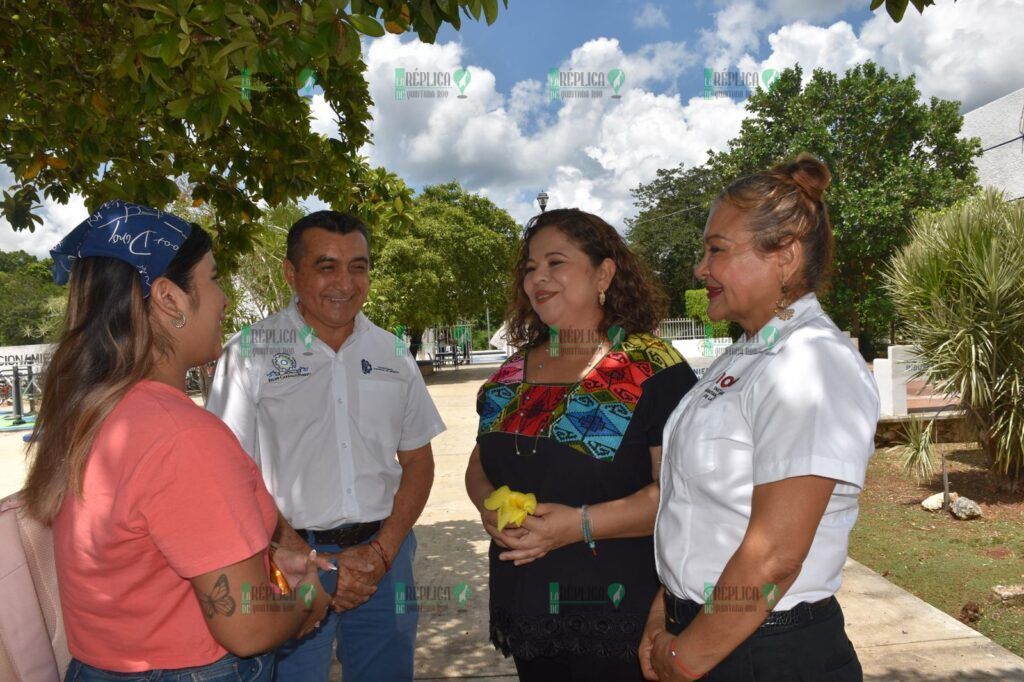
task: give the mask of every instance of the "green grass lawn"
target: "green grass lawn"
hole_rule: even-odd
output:
[[[990,591],[994,584],[1024,584],[1024,492],[1002,492],[986,472],[981,450],[963,449],[970,445],[943,444],[949,467],[950,489],[981,504],[983,518],[960,522],[946,512],[927,512],[918,503],[928,495],[941,491],[941,475],[922,485],[902,473],[901,455],[887,449],[877,450],[871,462],[861,502],[860,515],[851,537],[849,555],[888,579],[954,617],[960,617],[964,605],[974,601],[980,608],[981,618],[969,625],[1018,655],[1024,656],[1024,605],[1004,606]]]

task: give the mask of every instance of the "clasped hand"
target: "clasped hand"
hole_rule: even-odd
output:
[[[690,680],[675,664],[671,653],[673,645],[674,636],[665,629],[665,609],[656,603],[651,610],[641,638],[639,649],[639,655],[642,673],[646,680],[665,682],[686,682]]]
[[[284,576],[290,588],[301,592],[300,585],[310,586],[315,590],[310,597],[311,603],[307,601],[309,614],[297,633],[295,638],[302,638],[319,626],[330,605],[330,598],[324,591],[318,575],[318,570],[332,570],[333,566],[327,557],[312,550],[309,554],[279,547],[273,553],[274,563]]]
[[[377,590],[377,586],[386,571],[383,561],[377,553],[367,544],[360,544],[336,553],[318,553],[316,563],[318,568],[324,570],[334,570],[336,560],[338,576],[337,587],[332,597],[332,606],[336,612],[341,612],[355,608],[368,601]],[[276,563],[293,588],[301,581],[306,570],[307,555],[283,548],[276,549],[274,557]]]
[[[516,566],[524,565],[541,558],[551,551],[581,540],[580,525],[580,510],[566,505],[547,503],[538,503],[534,513],[525,518],[521,527],[515,528],[506,527],[501,533],[497,528],[497,512],[484,509],[480,511],[485,529],[499,547],[508,551],[499,554],[499,559],[506,561],[513,561]]]
[[[367,602],[377,590],[377,586],[387,570],[382,559],[369,544],[360,544],[344,550],[334,555],[338,566],[338,582],[333,601],[333,607],[336,612],[340,612],[353,609]]]

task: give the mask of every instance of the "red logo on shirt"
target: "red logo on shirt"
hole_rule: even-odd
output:
[[[728,375],[724,371],[715,382],[716,384],[722,388],[727,388],[735,384],[738,379],[739,378]]]
[[[721,375],[714,381],[713,385],[705,388],[701,397],[708,403],[712,402],[717,398],[724,394],[725,390],[735,384],[740,378],[727,375],[724,370]]]

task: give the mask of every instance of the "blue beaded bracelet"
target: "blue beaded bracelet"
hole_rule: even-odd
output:
[[[590,547],[595,557],[597,555],[596,548],[596,543],[593,537],[589,516],[587,512],[587,505],[583,504],[581,509],[582,513],[581,518],[582,534],[584,542]]]

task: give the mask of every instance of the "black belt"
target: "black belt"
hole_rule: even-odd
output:
[[[374,535],[381,527],[383,521],[376,521],[363,523],[348,524],[327,530],[317,530],[295,529],[295,532],[308,541],[311,534],[316,544],[330,544],[342,546],[356,545],[366,541]]]
[[[801,602],[788,611],[772,611],[757,630],[761,632],[784,627],[799,628],[827,618],[835,614],[839,609],[838,600],[833,596],[814,603]],[[677,598],[666,590],[664,596],[667,620],[669,624],[688,625],[705,606],[692,600]]]

